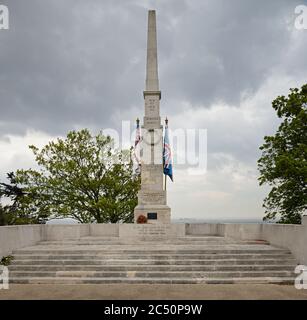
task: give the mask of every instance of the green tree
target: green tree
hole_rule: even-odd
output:
[[[20,200],[19,206],[33,215],[42,215],[54,218],[61,218],[66,217],[73,218],[82,223],[96,222],[100,223],[133,222],[133,210],[137,203],[137,192],[140,186],[140,177],[133,174],[133,165],[131,159],[131,150],[119,150],[114,148],[114,142],[109,136],[105,136],[100,133],[96,136],[92,136],[88,130],[70,131],[65,139],[59,139],[46,145],[40,150],[34,146],[30,146],[40,170],[17,170],[16,175],[16,182],[22,185],[25,195]]]
[[[4,209],[1,203],[0,204],[0,226],[6,225],[7,223],[6,218],[6,214]]]
[[[260,185],[267,184],[272,187],[268,195],[264,200],[265,215],[264,220],[276,220],[280,223],[300,223],[302,215],[307,208],[307,84],[300,89],[297,88],[291,89],[287,97],[283,96],[278,96],[272,103],[273,108],[277,111],[277,116],[282,120],[275,136],[264,136],[264,143],[260,148],[262,155],[258,162],[258,168],[260,172],[259,181]]]
[[[38,212],[31,212],[23,206],[23,201],[25,196],[25,192],[18,184],[14,173],[11,172],[7,174],[8,183],[0,183],[0,199],[4,197],[9,199],[9,204],[3,206],[0,203],[0,225],[10,225],[23,224],[40,223],[44,221],[43,216]],[[28,194],[27,198],[30,198],[32,195]]]

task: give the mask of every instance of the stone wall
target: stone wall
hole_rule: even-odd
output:
[[[163,239],[183,237],[186,235],[210,235],[223,236],[240,240],[266,240],[272,245],[284,248],[288,248],[294,255],[300,264],[307,264],[307,216],[303,216],[303,225],[255,224],[218,224],[204,223],[182,224],[175,224],[163,225],[162,230],[160,225],[112,224],[87,224],[65,225],[32,225],[10,226],[0,226],[0,257],[11,254],[13,250],[28,246],[34,245],[40,241],[53,240],[57,240],[78,239],[85,236],[118,237],[123,239],[134,238],[154,237]]]
[[[88,224],[60,225],[53,225],[49,224],[51,225],[41,225],[41,240],[61,240],[74,239],[78,239],[82,237],[87,236],[90,234],[90,225]]]
[[[252,223],[248,224],[235,224],[231,223],[223,224],[210,224],[206,223],[196,224],[186,224],[186,235],[216,235],[223,236],[240,240],[266,240],[272,245],[289,249],[297,259],[299,263],[307,265],[307,216],[303,217],[302,225],[280,224],[267,224],[263,223],[255,224]]]
[[[40,225],[21,225],[19,226],[0,226],[0,258],[7,255],[11,254],[13,250],[27,246],[33,245],[40,241],[42,237],[41,233],[42,229]]]

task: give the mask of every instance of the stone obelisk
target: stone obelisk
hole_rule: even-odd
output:
[[[136,222],[139,215],[143,215],[147,217],[149,223],[170,223],[170,215],[171,209],[167,206],[166,195],[166,190],[163,189],[163,163],[162,159],[163,139],[163,126],[161,125],[160,108],[161,91],[159,89],[158,70],[157,47],[156,22],[156,12],[149,9],[148,16],[147,60],[146,73],[146,87],[144,92],[145,108],[145,114],[142,127],[141,156],[141,188],[138,194],[138,204],[134,212],[134,221]]]

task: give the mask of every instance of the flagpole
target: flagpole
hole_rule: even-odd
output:
[[[164,189],[166,192],[166,176],[164,173]],[[164,172],[164,162],[163,164],[163,174]],[[163,151],[165,147],[163,144]],[[165,144],[165,143],[166,142],[162,143]]]
[[[165,128],[164,132],[165,130],[164,134],[164,136],[167,129],[168,125],[168,120],[166,116],[165,123]],[[165,179],[164,187],[165,185],[165,192],[167,189],[167,176],[166,174],[164,175],[165,177],[164,181]],[[164,143],[163,150],[165,149],[165,137],[164,139]],[[164,171],[164,168],[163,169]]]

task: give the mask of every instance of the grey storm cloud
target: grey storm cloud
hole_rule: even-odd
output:
[[[162,94],[161,114],[169,116],[171,128],[208,128],[208,174],[201,176],[190,176],[182,169],[175,166],[175,183],[169,186],[169,203],[176,217],[203,217],[205,212],[207,217],[262,217],[261,203],[266,191],[258,187],[256,163],[264,135],[273,133],[279,123],[270,102],[278,95],[287,93],[290,86],[301,86],[306,79],[307,69],[306,59],[307,45],[307,30],[296,31],[294,27],[295,14],[294,10],[297,5],[307,4],[306,0],[125,0],[1,0],[1,4],[7,5],[10,13],[10,30],[0,30],[0,180],[11,170],[32,166],[34,160],[27,149],[27,144],[44,144],[50,137],[64,136],[70,129],[86,127],[94,130],[108,128],[120,129],[121,120],[132,120],[143,115],[144,105],[142,93],[145,81],[147,9],[157,9],[159,77]]]
[[[10,30],[0,33],[0,93],[1,97],[0,112],[0,133],[21,133],[30,128],[41,130],[54,134],[63,134],[76,125],[102,128],[116,125],[113,115],[138,106],[142,112],[142,90],[144,86],[145,68],[147,8],[157,9],[159,53],[159,67],[161,88],[165,96],[163,104],[168,114],[177,111],[171,109],[179,101],[185,100],[208,108],[216,101],[223,101],[231,105],[237,105],[243,92],[253,92],[257,90],[269,71],[279,62],[290,39],[287,21],[293,17],[296,1],[283,0],[267,1],[212,1],[173,1],[132,1],[28,0],[2,0],[10,9]],[[303,53],[299,61],[303,64]]]

